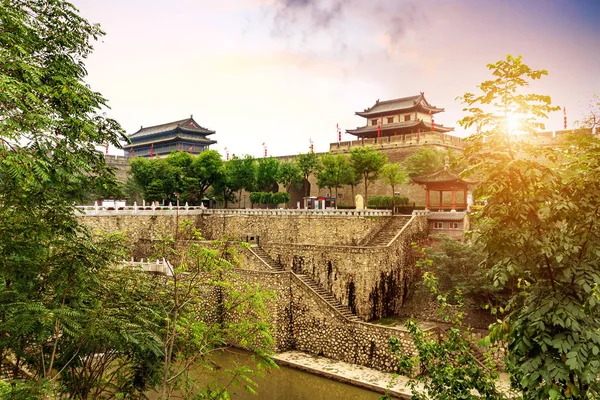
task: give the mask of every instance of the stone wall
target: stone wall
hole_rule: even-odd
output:
[[[120,215],[98,216],[87,215],[79,217],[79,221],[93,230],[108,232],[123,232],[132,243],[142,240],[154,240],[162,238],[170,234],[174,234],[177,226],[177,217],[173,212],[165,211],[162,215],[158,212],[154,215]],[[194,227],[199,225],[200,215],[179,215],[179,221],[180,225],[184,221],[190,221]]]
[[[399,313],[407,296],[409,287],[414,275],[414,252],[410,243],[426,238],[427,232],[427,220],[426,216],[412,218],[395,241],[389,247],[360,247],[309,245],[299,245],[291,243],[275,243],[263,244],[263,249],[275,260],[288,269],[301,274],[307,274],[323,288],[331,293],[342,304],[348,307],[360,318],[367,321]]]
[[[412,340],[405,329],[388,327],[366,323],[349,321],[339,314],[289,271],[279,272],[239,270],[238,275],[243,282],[260,285],[263,289],[276,291],[277,297],[267,303],[271,323],[274,327],[273,336],[275,340],[274,351],[281,351],[293,349],[365,366],[385,371],[393,372],[397,370],[397,357],[390,351],[389,340],[391,336],[398,337],[407,351],[415,352]]]
[[[385,371],[393,372],[397,370],[397,357],[390,351],[389,340],[391,336],[398,337],[407,351],[414,352],[414,346],[408,334],[404,329],[392,328],[365,323],[348,321],[338,314],[298,279],[292,279],[291,283],[292,303],[292,341],[294,349],[334,359],[365,366]]]
[[[246,216],[242,215],[179,215],[179,221],[190,221],[195,227],[200,229],[204,237],[209,240],[221,239],[225,235],[234,239],[245,241],[248,236],[259,236],[261,245],[274,242],[283,243],[309,243],[325,245],[356,245],[371,231],[379,228],[387,221],[387,217],[312,216],[298,215],[277,216],[261,215]],[[156,239],[175,232],[176,222],[176,217],[173,212],[164,211],[165,215],[134,215],[86,216],[79,217],[81,222],[95,230],[100,230],[108,232],[127,232],[128,237],[134,242],[141,239]]]

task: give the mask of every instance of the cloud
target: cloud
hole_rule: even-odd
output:
[[[254,0],[262,1],[263,19],[261,26],[267,26],[271,33],[271,38],[296,51],[317,52],[329,52],[341,56],[354,63],[378,53],[388,59],[402,59],[404,54],[410,52],[414,53],[415,40],[419,40],[417,34],[424,26],[431,27],[427,14],[427,5],[422,4],[423,0],[270,0]]]

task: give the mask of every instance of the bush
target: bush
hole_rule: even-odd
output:
[[[251,192],[249,198],[249,199],[252,204],[257,204],[261,203],[261,197],[262,193],[260,192]]]
[[[286,192],[277,192],[272,194],[272,203],[275,204],[279,204],[288,203],[290,200],[290,195]]]
[[[286,192],[252,192],[250,195],[250,201],[254,204],[279,204],[288,203],[290,200],[290,195]]]
[[[393,204],[397,206],[407,205],[409,201],[408,197],[396,196],[370,196],[368,203],[369,208],[392,208]]]

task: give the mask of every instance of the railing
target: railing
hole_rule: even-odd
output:
[[[174,269],[172,265],[167,261],[163,258],[162,260],[150,261],[145,261],[142,259],[138,262],[132,260],[128,261],[124,259],[120,265],[123,267],[131,267],[138,268],[145,272],[152,272],[167,276],[173,276]]]
[[[296,216],[300,215],[309,216],[332,216],[377,217],[385,217],[393,215],[391,210],[325,209],[320,210],[308,209],[209,209],[199,206],[172,206],[138,205],[119,207],[104,207],[97,204],[91,206],[76,206],[77,211],[81,214],[87,216],[133,215],[169,215],[177,213],[181,215],[252,215],[281,216]]]
[[[458,147],[463,147],[464,145],[462,138],[453,135],[436,132],[420,133],[416,133],[376,138],[362,139],[350,141],[346,141],[337,143],[330,143],[330,151],[344,151],[357,146],[377,146],[381,147],[398,146],[411,146],[421,144],[441,144]]]

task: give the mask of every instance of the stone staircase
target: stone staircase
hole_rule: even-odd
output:
[[[251,251],[263,262],[275,271],[284,271],[284,268],[277,262],[272,259],[261,247],[257,246],[252,246]]]
[[[351,312],[348,308],[344,306],[327,291],[325,290],[313,280],[310,276],[303,274],[295,274],[302,282],[313,290],[333,308],[335,309],[347,319],[351,321],[360,321],[356,315]]]
[[[348,308],[344,306],[332,295],[313,280],[310,276],[303,274],[294,274],[299,280],[319,295],[328,305],[336,310],[346,318],[351,321],[360,321],[356,315],[351,312]],[[275,261],[259,246],[252,246],[251,250],[259,259],[270,267],[275,271],[286,271],[280,264]]]
[[[384,246],[388,245],[391,241],[406,224],[407,224],[411,217],[409,216],[393,216],[376,234],[369,239],[366,243],[362,244],[364,246]]]

